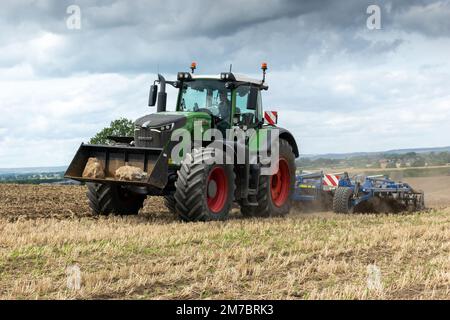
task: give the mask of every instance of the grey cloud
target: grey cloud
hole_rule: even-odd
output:
[[[396,24],[403,30],[407,32],[418,32],[427,36],[438,37],[450,37],[450,1],[439,1],[437,2],[428,3],[421,6],[412,6],[406,9],[400,14],[396,15]]]
[[[280,68],[286,68],[315,56],[329,56],[345,52],[349,54],[365,51],[368,55],[388,53],[402,44],[402,39],[386,42],[360,38],[357,33],[365,30],[366,9],[373,1],[278,1],[215,1],[206,3],[202,1],[186,1],[181,4],[177,1],[89,1],[85,0],[71,1],[17,1],[10,6],[2,3],[5,8],[0,15],[9,24],[2,36],[5,43],[22,43],[33,40],[45,31],[63,36],[64,44],[48,51],[47,55],[55,57],[51,62],[44,64],[26,55],[27,49],[22,54],[0,57],[0,66],[9,66],[26,61],[32,64],[38,74],[45,76],[61,76],[79,72],[121,72],[134,73],[156,71],[157,67],[167,72],[175,72],[186,66],[190,59],[195,59],[215,70],[233,62],[248,66],[251,57],[254,63],[269,59]],[[424,1],[378,1],[383,10],[382,14],[383,28],[389,30],[413,23],[414,8],[423,6]],[[82,11],[82,30],[68,30],[65,25],[66,9],[69,4],[78,4]],[[448,23],[440,19],[434,33],[446,30]],[[14,33],[19,33],[22,40],[14,38]],[[241,71],[249,72],[252,66]],[[394,17],[400,23],[393,24]],[[412,25],[418,30],[421,25]]]

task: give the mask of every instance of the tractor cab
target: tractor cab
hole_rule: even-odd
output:
[[[194,74],[197,65],[194,62],[191,66],[191,72],[179,72],[176,81],[166,81],[160,74],[157,81],[161,85],[161,89],[158,95],[158,105],[157,112],[165,112],[165,85],[167,83],[179,89],[178,94],[176,108],[176,113],[185,115],[195,117],[195,113],[207,114],[211,119],[211,126],[223,130],[236,126],[249,128],[262,126],[264,118],[262,107],[261,91],[269,88],[264,84],[267,65],[263,63],[263,80],[254,79],[240,74],[235,74],[231,72],[224,72],[217,75],[200,75]],[[158,88],[154,84],[150,91],[150,106],[155,105]],[[160,101],[164,104],[160,106]]]
[[[251,79],[244,76],[228,73],[215,76],[193,75],[185,73],[180,73],[178,79],[179,92],[176,108],[177,112],[204,112],[211,116],[213,126],[222,129],[228,129],[234,126],[256,127],[262,123],[261,89],[266,87],[262,85],[260,80]]]

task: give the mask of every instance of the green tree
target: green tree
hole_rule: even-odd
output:
[[[111,122],[110,126],[103,129],[90,139],[89,144],[107,144],[111,141],[106,137],[111,136],[126,136],[130,137],[134,136],[134,124],[132,120],[124,118],[120,118]]]
[[[376,161],[371,164],[370,165],[371,168],[381,168],[381,165],[379,161]]]
[[[416,158],[411,165],[411,167],[424,167],[425,165],[425,161],[424,159],[419,157],[420,158]]]
[[[398,167],[396,166],[396,162],[393,161],[389,161],[386,166],[386,169],[390,169]]]
[[[409,152],[403,155],[405,156],[403,157],[408,158],[415,158],[417,156],[416,152]]]

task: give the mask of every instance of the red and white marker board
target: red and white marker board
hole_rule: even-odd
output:
[[[275,125],[277,123],[278,117],[278,112],[276,111],[267,111],[265,112],[264,113],[264,118],[266,122],[267,123],[271,125]]]
[[[341,178],[337,175],[331,174],[325,174],[323,180],[323,185],[326,186],[333,188],[339,187],[338,186],[339,182],[339,178]]]

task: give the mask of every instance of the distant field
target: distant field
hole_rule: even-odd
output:
[[[438,166],[436,167],[410,168],[385,169],[376,169],[364,170],[365,174],[371,175],[376,174],[385,174],[390,175],[396,179],[408,178],[417,177],[429,177],[446,176],[450,176],[450,166]],[[353,172],[359,172],[356,168]]]
[[[351,174],[380,175],[379,174],[392,176],[390,178],[397,179],[409,178],[418,177],[431,177],[446,176],[450,176],[450,166],[434,166],[432,167],[403,168],[381,169],[377,169],[369,168],[371,169],[359,168],[334,168],[314,169],[318,171],[322,170],[325,172],[347,172]],[[306,171],[315,171],[313,169]]]
[[[292,299],[353,299],[378,298],[399,299],[450,298],[450,207],[449,196],[441,199],[439,192],[437,200],[429,205],[435,208],[421,213],[405,215],[337,215],[327,212],[309,214],[293,212],[286,218],[258,219],[243,219],[236,209],[229,221],[213,223],[179,223],[165,208],[159,198],[150,198],[140,216],[96,218],[91,217],[84,196],[85,188],[80,186],[46,186],[0,185],[0,299],[71,298],[170,298],[201,299],[205,298]],[[66,267],[76,265],[81,269],[82,281],[81,289],[76,291],[67,288]],[[381,273],[381,290],[369,290],[367,284],[370,266],[375,264]],[[435,188],[431,181],[417,180],[416,184]],[[449,184],[448,176],[437,182]]]

